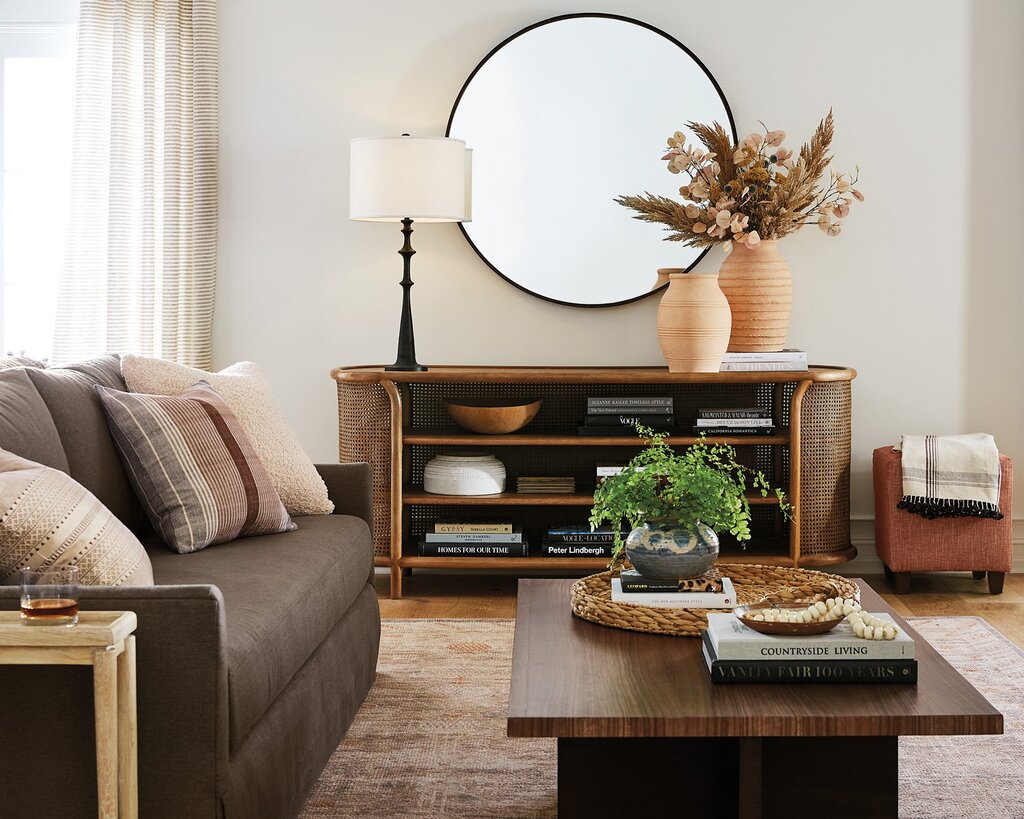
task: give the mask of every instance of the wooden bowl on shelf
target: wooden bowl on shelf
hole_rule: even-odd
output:
[[[505,434],[517,431],[525,426],[537,415],[542,403],[542,399],[488,398],[466,398],[462,399],[446,399],[445,404],[449,414],[458,425],[471,431],[482,434]]]

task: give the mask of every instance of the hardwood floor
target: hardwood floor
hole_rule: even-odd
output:
[[[986,580],[974,580],[969,573],[932,573],[913,576],[911,592],[905,595],[896,595],[892,586],[880,575],[863,578],[902,616],[980,616],[1024,649],[1024,574],[1007,576],[1004,591],[1001,595],[989,595]],[[381,574],[377,575],[376,586],[383,618],[514,618],[516,602],[516,577],[507,575],[434,574],[420,571],[404,580],[404,598],[392,601],[388,596],[388,576]]]

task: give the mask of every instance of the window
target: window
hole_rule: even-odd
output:
[[[43,1],[17,4],[0,2],[0,151],[3,161],[0,189],[0,352],[48,359],[53,341],[57,282],[62,267],[69,203],[76,3]]]

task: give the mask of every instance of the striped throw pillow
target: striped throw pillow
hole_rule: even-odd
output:
[[[296,529],[265,469],[235,417],[218,393],[207,382],[200,382],[177,397],[128,393],[97,386],[114,440],[126,470],[155,530],[172,549],[183,554],[237,538],[289,531]]]
[[[20,582],[18,570],[22,568],[39,569],[69,565],[78,566],[80,585],[140,586],[153,584],[152,566],[144,547],[125,525],[87,489],[63,472],[20,457],[0,449],[0,584],[11,585]]]

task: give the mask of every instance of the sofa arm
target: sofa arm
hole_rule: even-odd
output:
[[[130,610],[136,612],[140,815],[158,819],[184,816],[217,819],[220,800],[228,786],[228,689],[224,603],[219,589],[210,585],[80,588],[80,607],[84,610]],[[4,782],[3,816],[96,817],[91,669],[86,666],[0,666],[0,692],[5,703],[3,741],[0,745],[0,782]],[[46,788],[39,788],[38,762],[54,752],[50,738],[60,737],[60,776],[48,778]],[[18,609],[18,587],[0,587],[0,610]]]
[[[315,465],[328,489],[329,498],[335,505],[334,513],[356,516],[363,519],[372,530],[372,509],[371,488],[372,474],[370,466],[365,463],[346,463],[344,464],[321,464]]]

